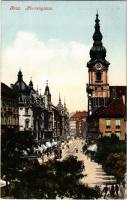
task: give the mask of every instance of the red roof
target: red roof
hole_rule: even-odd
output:
[[[126,113],[125,103],[124,105],[123,100],[122,98],[119,98],[114,100],[106,107],[101,107],[96,110],[90,117],[124,117]]]
[[[74,113],[71,117],[71,119],[74,118],[78,120],[82,119],[83,118],[87,117],[88,113],[85,111],[76,111],[76,113]]]

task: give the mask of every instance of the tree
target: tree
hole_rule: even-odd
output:
[[[120,141],[118,137],[114,134],[112,134],[111,137],[107,137],[107,136],[104,137],[99,139],[97,145],[98,146],[97,151],[95,155],[95,159],[98,163],[102,164],[102,166],[106,173],[111,174],[109,175],[114,175],[115,177],[118,181],[122,179],[125,172],[126,164],[125,158],[126,152],[126,142],[124,141]]]
[[[125,154],[126,150],[126,142],[124,141],[120,141],[118,137],[114,134],[112,134],[111,137],[106,136],[101,138],[99,138],[97,145],[98,149],[97,147],[97,151],[95,155],[95,159],[97,162],[102,164],[103,166],[103,162],[104,164],[106,160],[110,153],[117,153],[124,152]]]
[[[105,161],[103,168],[104,166],[104,169],[108,174],[113,175],[115,176],[118,182],[122,180],[124,177],[124,175],[126,171],[126,154],[124,153],[111,153],[107,158],[106,163]]]
[[[91,188],[80,183],[80,178],[84,177],[83,176],[81,170],[82,172],[82,162],[78,161],[76,157],[71,156],[66,159],[62,161],[57,161],[53,160],[49,161],[47,164],[39,165],[34,166],[31,170],[30,168],[24,171],[20,174],[19,181],[15,186],[12,192],[13,196],[16,198],[29,198],[44,199],[42,198],[49,199],[56,199],[57,197],[62,198],[67,197],[76,199],[77,198],[81,198],[81,197],[86,199],[90,198],[91,199],[96,197],[97,199],[100,195],[100,194],[97,189]]]
[[[6,182],[6,191],[8,194],[8,182],[10,182],[15,179],[18,175],[20,169],[21,170],[22,168],[22,161],[21,157],[23,156],[23,152],[24,150],[28,152],[29,153],[33,151],[33,147],[35,144],[30,132],[15,132],[14,129],[7,129],[5,133],[1,136],[1,174],[2,180],[3,178]]]

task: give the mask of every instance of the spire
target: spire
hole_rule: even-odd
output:
[[[39,94],[38,89],[38,84],[37,87],[37,91],[36,89],[37,94]]]
[[[64,99],[64,108],[66,108],[65,96]]]
[[[40,97],[41,95],[41,89],[39,89],[40,93]]]
[[[95,22],[95,31],[93,35],[94,44],[96,44],[96,42],[100,42],[101,42],[102,38],[102,35],[100,31],[100,26],[99,21],[100,23],[99,17],[98,10],[97,12]],[[100,43],[100,44],[101,44],[102,43]]]
[[[63,110],[63,106],[61,102],[61,97],[59,92],[59,102],[57,106],[58,110],[61,111]]]
[[[29,87],[32,89],[33,89],[33,86],[32,77],[30,77]]]
[[[61,97],[59,92],[59,104],[61,104]]]
[[[103,38],[102,34],[100,30],[100,23],[98,11],[97,12],[95,22],[95,27],[94,25],[95,30],[93,36],[93,40],[94,40],[92,48],[90,50],[90,56],[91,60],[87,63],[87,67],[89,67],[89,68],[93,66],[98,62],[100,62],[106,66],[108,67],[110,63],[105,59],[106,55],[106,49],[103,45],[102,42],[102,38]]]
[[[20,81],[20,83],[23,79],[23,77],[22,79],[23,75],[21,71],[21,69],[19,69],[18,76],[18,81]]]
[[[51,95],[50,92],[48,84],[48,80],[46,80],[46,82],[45,93],[43,94],[47,95]]]
[[[40,94],[39,95],[42,99],[42,95],[41,91],[43,90],[39,89]]]

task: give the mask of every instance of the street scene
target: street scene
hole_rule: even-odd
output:
[[[69,155],[73,155],[77,156],[79,160],[83,160],[84,162],[84,164],[85,168],[83,172],[85,176],[86,175],[82,181],[87,184],[91,186],[99,185],[101,186],[107,184],[105,183],[111,184],[109,183],[113,184],[117,182],[113,176],[106,176],[106,173],[103,171],[102,166],[95,162],[91,160],[91,158],[87,155],[84,154],[82,149],[84,142],[84,140],[77,138],[78,139],[74,139],[69,142],[69,149],[67,148],[64,150],[63,151],[62,156],[63,154],[62,159]],[[76,153],[76,148],[79,151],[77,152]]]
[[[27,1],[2,1],[2,30],[1,87],[1,175],[0,179],[1,199],[84,199],[127,199],[126,146],[126,122],[127,118],[126,111],[126,92],[127,90],[125,72],[126,64],[125,59],[126,19],[126,2],[114,1],[109,2],[87,1],[31,1],[29,5]]]

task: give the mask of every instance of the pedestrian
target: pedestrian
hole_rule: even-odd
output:
[[[44,154],[42,154],[41,157],[43,164],[44,162]]]
[[[117,183],[115,186],[115,191],[117,198],[118,196],[119,187]]]
[[[60,149],[60,160],[62,157],[62,149]]]
[[[78,148],[76,148],[76,153],[78,153]]]
[[[122,184],[122,182],[119,187],[119,192],[121,193],[119,193],[121,198],[124,198],[125,190]]]
[[[103,188],[104,198],[108,197],[107,196],[108,190],[109,190],[107,186],[107,183],[106,186]]]
[[[116,196],[115,195],[115,190],[114,185],[112,185],[110,191],[111,198],[112,197]]]
[[[82,161],[81,167],[81,171],[85,170],[84,162]]]

